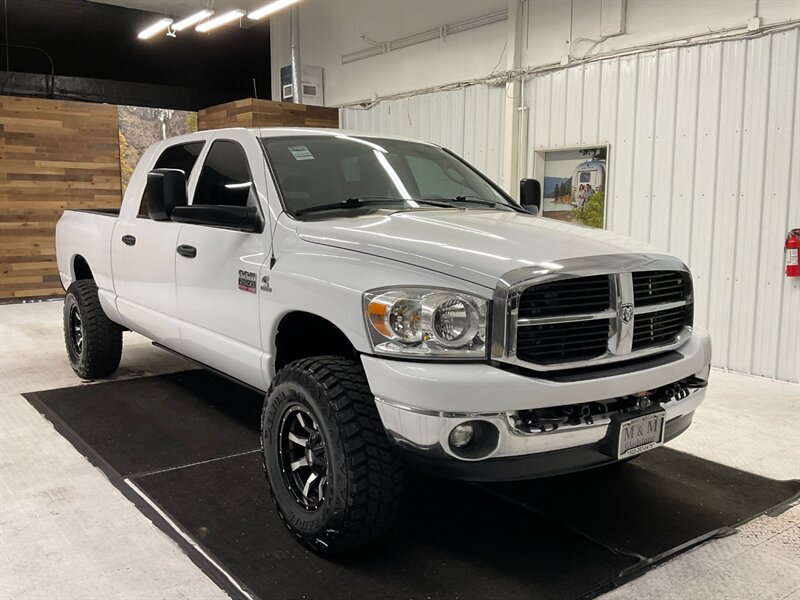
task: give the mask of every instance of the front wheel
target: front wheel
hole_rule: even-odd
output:
[[[266,397],[262,419],[262,448],[264,465],[272,496],[284,525],[306,546],[317,553],[329,554],[365,545],[383,533],[390,525],[398,508],[403,482],[403,464],[390,446],[362,368],[357,362],[340,357],[318,357],[296,361],[286,366],[277,375]]]
[[[90,280],[78,280],[70,285],[65,296],[63,322],[65,343],[71,367],[82,379],[95,379],[109,376],[116,370],[121,360],[122,346],[122,328],[107,317],[100,304],[96,284]]]

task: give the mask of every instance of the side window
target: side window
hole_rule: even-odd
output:
[[[206,142],[199,141],[171,146],[165,149],[159,157],[153,168],[167,168],[180,169],[186,174],[188,178]],[[146,190],[144,191],[140,205],[138,217],[143,218],[149,218],[148,209],[148,200]]]
[[[193,205],[218,205],[247,206],[252,179],[249,169],[245,152],[239,144],[232,141],[220,140],[213,143],[207,155],[200,174],[194,196]]]

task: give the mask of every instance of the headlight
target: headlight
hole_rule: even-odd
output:
[[[452,357],[486,357],[486,325],[487,301],[471,294],[455,291],[427,288],[396,288],[388,290],[375,290],[364,295],[364,309],[367,326],[375,351],[382,354]]]

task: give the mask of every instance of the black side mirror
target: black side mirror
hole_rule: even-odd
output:
[[[527,211],[532,214],[537,215],[541,213],[542,203],[541,185],[538,180],[525,178],[520,180],[520,193],[519,197],[521,206]]]
[[[241,231],[259,233],[263,231],[264,221],[260,211],[256,206],[208,205],[196,205],[176,207],[172,213],[172,220],[176,222],[236,229]]]
[[[188,202],[186,175],[184,171],[177,169],[169,169],[163,168],[150,171],[147,176],[146,191],[148,202],[148,212],[150,219],[158,221],[169,221],[173,210],[177,207],[187,206]]]

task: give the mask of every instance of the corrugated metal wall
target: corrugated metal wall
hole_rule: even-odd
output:
[[[499,182],[502,172],[503,124],[503,108],[505,100],[505,86],[476,85],[456,90],[421,95],[381,103],[367,110],[348,108],[341,110],[342,128],[365,132],[407,136],[439,144],[454,151],[494,180]]]
[[[796,381],[800,378],[800,283],[783,276],[783,242],[789,226],[800,228],[800,76],[798,29],[759,38],[666,50],[588,64],[537,76],[525,82],[529,111],[529,165],[536,150],[609,144],[608,227],[672,252],[687,262],[694,273],[696,294],[696,322],[712,331],[715,365],[774,378]]]
[[[529,177],[536,151],[609,144],[608,227],[674,253],[687,262],[695,275],[696,322],[712,331],[715,366],[791,381],[800,380],[800,282],[783,276],[783,241],[789,227],[800,227],[800,43],[797,28],[758,38],[665,50],[585,64],[532,77],[524,86],[528,109]],[[461,90],[428,94],[380,104],[369,110],[343,109],[342,126],[359,130],[398,134],[436,142],[453,149],[498,182],[502,171],[504,87],[475,86]]]

